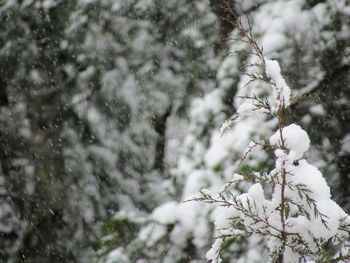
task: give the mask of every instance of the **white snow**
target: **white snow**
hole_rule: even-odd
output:
[[[317,104],[317,105],[310,107],[310,112],[315,115],[323,116],[327,113],[326,112],[324,108],[321,104]]]
[[[204,98],[197,98],[193,100],[190,115],[191,119],[192,119],[199,123],[204,123],[208,120],[207,119],[209,113],[217,114],[221,111],[223,107],[222,102],[222,90],[216,89],[209,93],[204,96]]]
[[[176,215],[175,215],[178,204],[178,203],[174,201],[170,201],[170,202],[165,203],[155,209],[152,213],[151,218],[156,221],[162,224],[170,224],[175,222],[177,218],[176,219]]]
[[[248,192],[248,196],[253,199],[253,200],[257,202],[261,202],[265,200],[264,193],[264,191],[261,184],[260,183],[256,183],[249,188]]]
[[[310,225],[310,229],[314,237],[318,238],[322,238],[327,240],[333,237],[337,234],[339,227],[340,223],[340,219],[344,216],[345,213],[343,211],[335,202],[330,199],[323,198],[317,201],[317,208],[320,212],[326,216],[325,221],[326,219],[326,225],[322,224],[320,217],[314,218],[313,217]]]
[[[330,189],[326,182],[321,173],[315,166],[311,165],[305,160],[300,160],[294,170],[292,179],[295,184],[299,184],[298,183],[306,185],[308,189],[312,191],[311,197],[312,195],[316,200],[322,198],[330,198],[331,194],[330,193]]]
[[[252,132],[254,131],[259,119],[248,119],[244,121],[240,121],[236,123],[232,129],[228,130],[221,136],[220,132],[214,132],[211,139],[211,144],[205,155],[204,160],[208,167],[214,167],[219,164],[223,161],[226,160],[230,152],[243,152],[250,140]]]
[[[237,113],[241,115],[248,114],[249,114],[253,111],[257,109],[255,105],[250,102],[246,102],[242,104],[241,104],[237,110]]]
[[[220,250],[223,243],[223,240],[219,238],[217,238],[213,244],[211,249],[207,252],[206,257],[206,258],[214,263],[220,263],[222,261],[219,257]]]
[[[231,128],[234,122],[234,119],[232,118],[227,120],[222,124],[222,126],[220,128],[220,136],[224,136],[222,135],[226,132],[225,131]]]
[[[235,209],[232,207],[226,207],[218,206],[213,212],[213,216],[215,219],[214,223],[217,229],[224,229],[230,227],[232,223],[232,219],[235,217],[238,217],[240,213]]]
[[[125,262],[130,262],[125,254],[124,249],[123,250],[122,246],[111,251],[108,255],[105,261],[107,263],[113,263],[117,261],[122,263]]]
[[[283,128],[282,129],[282,134],[284,145],[285,147],[295,154],[295,159],[298,159],[302,157],[304,153],[308,150],[310,144],[310,140],[306,132],[299,126],[295,124],[292,124]],[[282,141],[280,132],[278,129],[270,138],[270,144],[276,146],[280,146],[282,145]]]
[[[185,232],[191,232],[196,226],[198,214],[200,210],[201,207],[203,207],[203,204],[195,202],[182,202],[184,203],[180,203],[175,212],[176,212],[176,216],[183,228]]]
[[[272,85],[273,96],[276,102],[278,102],[280,105],[277,106],[278,108],[282,106],[288,107],[290,104],[290,99],[291,93],[290,88],[289,88],[281,74],[281,69],[278,62],[275,60],[268,60],[268,59],[264,62],[266,62],[266,73],[270,76],[271,80],[274,85]]]
[[[342,141],[341,152],[343,154],[349,154],[350,152],[350,134],[347,134],[343,139]]]

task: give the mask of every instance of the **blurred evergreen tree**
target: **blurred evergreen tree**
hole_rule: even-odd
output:
[[[131,236],[129,245],[114,243],[115,248],[107,256],[102,258],[101,262],[203,262],[207,251],[215,235],[211,226],[215,216],[221,211],[203,204],[181,202],[197,195],[203,187],[216,192],[225,182],[230,181],[234,172],[242,173],[248,176],[252,169],[258,171],[271,166],[271,158],[258,148],[252,153],[243,166],[239,166],[241,155],[252,138],[259,139],[270,135],[275,126],[274,122],[263,117],[248,118],[238,123],[221,138],[218,130],[224,120],[230,117],[235,106],[239,104],[239,97],[250,93],[245,87],[246,78],[244,66],[254,62],[247,46],[237,39],[240,37],[232,27],[231,40],[225,42],[233,56],[224,57],[217,67],[216,82],[216,89],[192,101],[192,106],[189,112],[190,121],[176,169],[172,170],[173,188],[177,194],[171,201],[167,200],[150,214],[137,221],[135,217],[117,214],[115,220],[132,223],[139,226],[140,230],[136,236]],[[280,61],[283,74],[294,91],[294,96],[302,96],[305,100],[293,105],[294,114],[290,122],[297,122],[309,132],[313,147],[307,158],[317,165],[334,189],[335,199],[347,209],[349,191],[349,90],[348,83],[349,63],[348,57],[349,47],[349,4],[345,1],[330,2],[320,1],[293,1],[279,0],[273,1],[253,0],[251,1],[212,1],[211,6],[221,22],[221,39],[225,40],[230,33],[229,24],[225,18],[227,10],[219,9],[229,2],[234,5],[237,15],[249,16],[253,34],[263,48],[265,56]],[[263,262],[266,258],[265,242],[262,238],[236,239],[228,240],[224,245],[223,256],[224,262]],[[118,234],[114,233],[104,239],[109,247],[113,247],[113,237],[118,238]],[[253,91],[259,96],[269,96],[262,86]],[[241,183],[235,191],[239,192],[248,189],[249,185]],[[217,48],[225,53],[225,43],[221,43]]]
[[[167,194],[168,167],[165,154],[166,150],[169,118],[174,115],[185,117],[191,96],[199,95],[213,88],[215,62],[210,40],[215,38],[215,17],[210,13],[206,15],[206,5],[198,3],[165,3],[161,1],[15,1],[9,0],[0,4],[1,31],[0,36],[0,138],[1,186],[0,241],[1,260],[8,262],[88,262],[97,245],[102,223],[107,221],[118,211],[145,213],[151,211]],[[109,229],[110,225],[106,223],[102,230]],[[129,231],[134,230],[131,223]]]

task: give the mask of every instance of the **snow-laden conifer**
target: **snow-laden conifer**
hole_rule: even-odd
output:
[[[232,180],[223,186],[222,190],[217,193],[211,192],[205,189],[201,191],[202,197],[194,199],[220,206],[215,219],[217,238],[205,257],[212,262],[221,262],[220,253],[226,241],[235,237],[261,236],[265,238],[271,262],[345,262],[350,259],[347,240],[350,230],[350,218],[331,198],[330,188],[319,170],[303,158],[310,145],[309,135],[296,123],[288,124],[289,106],[297,101],[296,97],[291,97],[291,91],[281,73],[281,68],[276,60],[267,59],[253,37],[250,30],[245,29],[241,20],[232,15],[232,23],[240,32],[244,41],[252,47],[252,52],[256,57],[255,63],[248,69],[249,80],[247,86],[255,86],[253,90],[263,83],[271,88],[271,96],[264,98],[253,94],[242,97],[243,102],[229,122],[237,121],[254,112],[268,115],[277,121],[277,129],[267,140],[253,141],[243,154],[242,161],[259,145],[273,154],[274,166],[272,170],[264,172],[253,172],[243,175],[235,174]],[[246,192],[241,193],[231,190],[232,186],[247,179],[253,183]],[[325,256],[325,252],[330,247],[336,247],[335,252]],[[228,128],[228,122],[223,125],[222,132]]]

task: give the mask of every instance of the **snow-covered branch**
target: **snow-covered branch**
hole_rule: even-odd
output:
[[[350,231],[350,218],[331,198],[330,189],[319,170],[303,158],[310,145],[309,135],[297,124],[287,122],[288,112],[287,108],[292,104],[291,91],[282,75],[280,66],[277,61],[266,58],[252,35],[251,30],[246,30],[238,17],[232,16],[231,24],[241,32],[242,41],[249,44],[258,61],[248,69],[247,87],[263,82],[269,86],[271,96],[262,98],[255,94],[239,97],[244,101],[238,109],[236,114],[222,126],[221,134],[242,117],[247,116],[255,112],[266,114],[276,119],[277,129],[264,144],[264,149],[273,150],[274,156],[274,168],[270,171],[263,174],[256,172],[251,174],[255,183],[243,194],[232,193],[229,189],[236,183],[241,181],[245,176],[234,175],[241,180],[233,180],[225,186],[223,191],[216,195],[202,190],[202,197],[195,199],[223,207],[220,213],[216,218],[215,225],[218,236],[213,246],[207,254],[207,259],[213,262],[221,262],[220,253],[226,239],[239,235],[260,235],[266,238],[271,262],[306,262],[320,259],[324,253],[327,242],[338,246],[337,252],[328,259],[333,262],[344,262],[349,258],[345,243]],[[253,140],[244,153],[242,160],[259,144]]]

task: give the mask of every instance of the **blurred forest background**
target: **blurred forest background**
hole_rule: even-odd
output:
[[[205,262],[205,255],[213,240],[213,207],[193,202],[182,202],[204,187],[215,190],[231,177],[235,171],[263,170],[273,164],[267,153],[257,152],[242,166],[238,166],[240,157],[252,136],[265,136],[276,125],[266,120],[263,126],[253,119],[239,123],[223,136],[219,136],[220,125],[235,112],[235,96],[244,94],[244,87],[240,84],[250,55],[248,46],[237,39],[239,35],[226,19],[227,13],[222,7],[225,0],[126,0],[0,0],[0,262],[75,262],[158,263]],[[305,100],[294,105],[292,119],[308,131],[313,147],[306,157],[321,170],[331,186],[335,200],[348,212],[350,208],[350,7],[348,0],[231,0],[231,4],[238,16],[250,17],[252,31],[267,57],[278,60],[282,66],[283,73],[295,95],[305,96]],[[264,240],[253,239],[233,239],[224,246],[224,262],[264,262]]]

